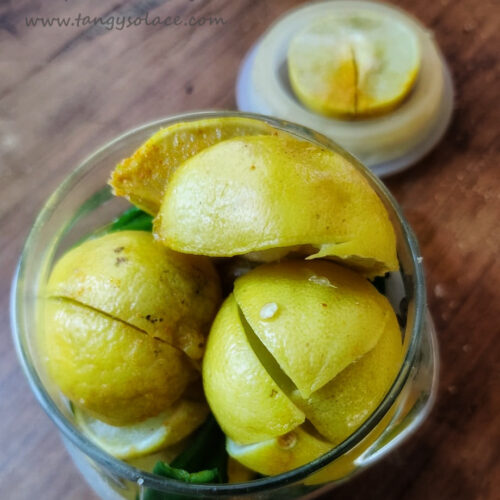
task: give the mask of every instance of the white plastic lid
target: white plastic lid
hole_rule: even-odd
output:
[[[239,110],[266,114],[298,123],[322,133],[350,152],[379,176],[385,176],[402,170],[417,162],[434,147],[443,135],[450,121],[453,107],[453,87],[450,73],[432,35],[417,21],[399,9],[383,4],[367,1],[330,0],[325,2],[310,4],[290,11],[273,24],[248,53],[241,65],[236,86],[236,97]],[[287,53],[291,39],[300,29],[319,18],[348,10],[354,12],[375,12],[395,18],[412,29],[420,41],[422,58],[420,71],[413,89],[405,101],[394,110],[383,116],[352,121],[331,118],[316,113],[306,108],[295,96],[290,86],[287,68]]]

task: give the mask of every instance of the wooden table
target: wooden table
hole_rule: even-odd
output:
[[[55,427],[36,403],[18,364],[11,342],[8,313],[10,280],[27,231],[45,199],[69,172],[88,154],[109,139],[138,124],[181,111],[205,108],[235,108],[234,87],[238,66],[246,51],[277,16],[301,1],[249,0],[155,0],[143,1],[53,0],[49,1],[3,0],[0,4],[0,321],[2,336],[0,350],[0,497],[17,500],[62,498],[76,500],[96,498],[72,464],[62,446]],[[414,438],[389,458],[328,496],[337,499],[498,499],[500,468],[498,358],[500,311],[500,193],[498,48],[500,44],[499,3],[491,0],[403,0],[398,2],[433,29],[453,72],[456,86],[456,109],[451,127],[439,147],[416,167],[387,181],[418,235],[427,272],[429,303],[439,334],[442,364],[439,396],[432,415]],[[218,26],[137,27],[108,30],[100,26],[26,27],[26,16],[144,15],[149,10],[151,15],[220,16],[226,23]]]

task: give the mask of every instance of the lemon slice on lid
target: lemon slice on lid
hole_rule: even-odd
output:
[[[450,122],[454,103],[452,78],[445,60],[431,32],[417,20],[400,8],[379,2],[358,0],[331,0],[318,2],[308,2],[287,12],[272,25],[249,51],[241,65],[236,85],[236,99],[239,110],[270,115],[295,122],[321,133],[354,155],[377,175],[384,176],[397,172],[417,162],[434,147],[441,138]],[[417,38],[420,51],[418,75],[405,97],[389,112],[373,112],[347,120],[343,117],[319,112],[304,104],[291,86],[287,65],[291,41],[308,27],[337,16],[358,17],[366,14],[402,25]],[[368,75],[377,75],[370,52],[365,50],[358,50],[358,59],[363,58],[362,66],[369,69]],[[388,103],[378,89],[373,96],[372,80],[368,78],[365,82],[363,97],[375,97],[378,102]],[[344,69],[335,75],[345,82],[350,81],[349,64],[344,64]],[[366,112],[364,99],[358,99],[358,107]]]
[[[288,63],[290,82],[297,96],[307,107],[322,114],[350,118],[356,118],[388,112],[400,103],[410,91],[418,74],[420,63],[420,50],[419,41],[414,31],[397,19],[374,12],[361,10],[350,12],[340,12],[334,16],[323,18],[310,24],[292,39],[288,53]]]

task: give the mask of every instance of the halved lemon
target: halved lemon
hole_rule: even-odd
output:
[[[118,164],[113,172],[109,182],[113,189],[115,195],[127,197],[133,204],[154,215],[158,212],[162,197],[169,178],[182,162],[209,146],[229,138],[240,136],[262,134],[276,134],[277,130],[261,121],[248,118],[234,117],[210,118],[188,122],[178,123],[158,131],[130,157],[125,159]]]
[[[111,455],[121,459],[128,459],[147,455],[178,443],[190,434],[203,423],[210,412],[205,402],[186,399],[182,399],[157,416],[135,424],[123,426],[112,426],[91,416],[83,410],[75,407],[75,418],[77,424],[87,437]]]
[[[350,10],[317,20],[309,25],[292,39],[288,53],[288,65],[290,82],[296,95],[308,108],[325,115],[352,118],[382,114],[396,107],[411,90],[419,71],[421,55],[418,37],[407,25],[392,17],[376,12]]]

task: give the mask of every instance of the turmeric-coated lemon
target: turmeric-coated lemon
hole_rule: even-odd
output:
[[[294,36],[288,49],[288,69],[291,86],[299,100],[312,110],[328,116],[344,118],[364,118],[385,113],[396,107],[410,92],[418,75],[421,60],[419,40],[412,29],[395,18],[374,12],[348,11],[315,20]]]
[[[278,258],[292,252],[311,259],[320,257],[336,259],[358,270],[369,277],[382,274],[398,268],[394,230],[383,203],[365,178],[350,161],[337,153],[291,137],[261,135],[229,139],[204,150],[187,160],[170,178],[154,227],[156,235],[167,247],[183,253],[225,257],[249,254],[253,260],[269,260],[268,252],[275,256],[277,249],[281,251]]]
[[[178,123],[161,129],[152,136],[131,156],[123,160],[117,165],[112,174],[109,182],[113,189],[115,195],[125,197],[134,204],[152,215],[157,215],[166,186],[171,176],[180,165],[187,159],[208,147],[223,140],[234,137],[259,134],[275,134],[279,133],[272,127],[261,121],[255,119],[239,117],[214,117]]]

